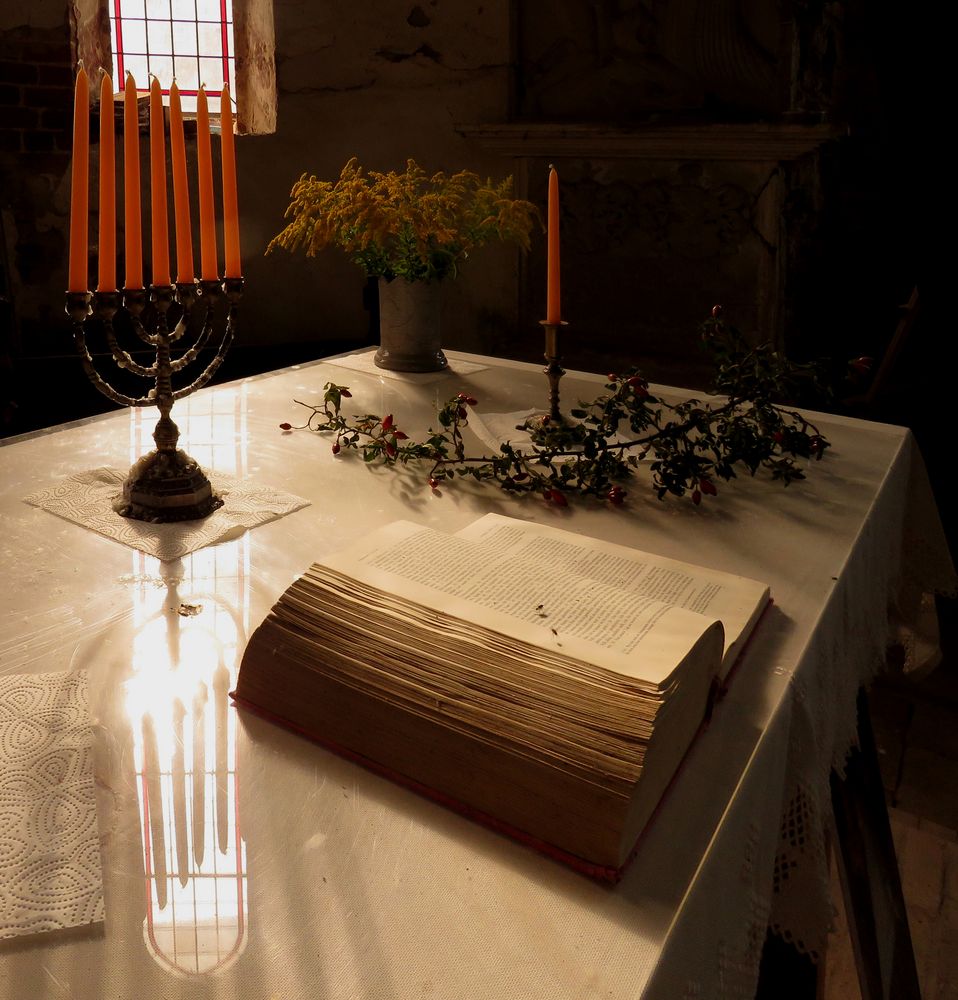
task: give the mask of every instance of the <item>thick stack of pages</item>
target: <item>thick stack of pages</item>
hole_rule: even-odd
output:
[[[600,877],[616,878],[703,721],[711,688],[722,680],[769,599],[763,584],[531,523],[489,514],[454,536],[407,522],[391,523],[347,550],[314,565],[286,591],[251,639],[243,659],[234,696],[238,702]]]

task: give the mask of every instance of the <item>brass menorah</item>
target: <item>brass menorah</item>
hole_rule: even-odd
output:
[[[122,516],[158,524],[204,518],[222,505],[201,467],[177,446],[180,431],[169,415],[174,402],[205,386],[220,366],[234,338],[236,308],[243,291],[243,278],[226,278],[222,281],[205,280],[114,291],[67,291],[66,310],[73,323],[73,338],[86,375],[97,389],[115,403],[132,407],[156,406],[161,414],[153,434],[156,449],[138,459],[132,466],[116,509]],[[117,367],[155,382],[147,394],[136,398],[119,391],[98,372],[86,343],[85,328],[90,317],[101,327]],[[222,337],[208,366],[189,384],[174,390],[171,378],[195,361],[210,339],[216,324],[217,306],[225,295],[228,304]],[[129,313],[133,329],[140,340],[156,350],[155,362],[142,366],[117,341],[113,319],[122,307]],[[199,325],[202,314],[202,328],[189,347],[173,359],[170,348]],[[182,313],[171,332],[168,315],[175,302]],[[152,305],[152,330],[146,329],[144,313],[148,304]]]

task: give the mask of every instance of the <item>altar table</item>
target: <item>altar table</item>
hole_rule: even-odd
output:
[[[466,481],[429,490],[426,469],[377,470],[351,454],[332,455],[329,438],[278,427],[306,419],[294,400],[318,401],[327,380],[351,387],[348,412],[390,413],[411,438],[426,431],[440,403],[462,389],[479,400],[478,413],[505,413],[548,403],[541,367],[450,352],[452,368],[471,362],[482,370],[436,378],[382,377],[322,361],[203,390],[173,408],[184,448],[211,471],[253,479],[311,500],[312,506],[171,562],[162,562],[23,502],[21,498],[72,474],[103,466],[125,469],[149,444],[156,411],[122,411],[5,441],[0,450],[1,604],[0,674],[87,670],[95,732],[94,755],[106,922],[0,942],[0,998],[237,998],[241,1000],[459,1000],[615,1000],[750,997],[768,925],[806,952],[820,952],[829,918],[824,840],[830,770],[842,767],[855,737],[855,694],[883,664],[887,640],[918,614],[922,593],[953,587],[951,566],[920,456],[907,429],[832,416],[815,417],[834,447],[791,487],[744,475],[701,504],[654,498],[647,468],[638,471],[623,509],[582,498],[563,509]],[[766,581],[774,599],[722,699],[640,844],[636,858],[619,886],[603,886],[262,720],[235,710],[227,699],[245,642],[279,595],[309,564],[385,522],[405,517],[452,533],[492,509]],[[597,394],[604,378],[572,372],[561,382],[564,405]]]

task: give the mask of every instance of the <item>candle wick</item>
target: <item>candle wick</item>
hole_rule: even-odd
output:
[[[556,169],[555,168],[554,164],[550,163],[548,167],[548,168],[550,171],[554,171]]]

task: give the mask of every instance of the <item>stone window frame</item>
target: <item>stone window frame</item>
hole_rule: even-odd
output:
[[[234,99],[236,110],[235,129],[238,134],[271,134],[276,131],[277,101],[273,0],[233,0],[236,93]],[[95,79],[101,71],[111,73],[113,64],[109,15],[109,0],[70,0],[70,12],[75,58],[81,61]]]

